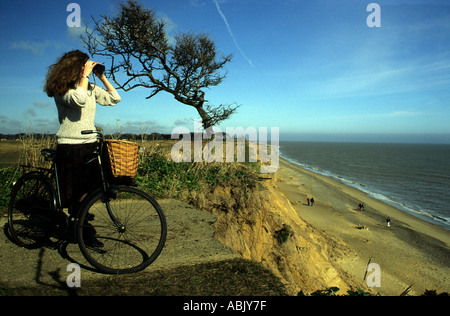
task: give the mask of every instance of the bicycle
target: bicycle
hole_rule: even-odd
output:
[[[67,216],[63,209],[60,184],[58,178],[57,150],[44,148],[41,153],[51,164],[50,169],[25,166],[22,167],[35,169],[23,175],[13,187],[8,212],[8,225],[11,238],[17,245],[27,248],[39,248],[52,238],[71,240],[78,244],[81,252],[88,262],[99,271],[106,274],[126,274],[142,271],[157,259],[164,246],[167,233],[167,226],[165,216],[159,204],[148,194],[130,185],[115,185],[107,176],[102,157],[104,141],[103,135],[97,131],[83,131],[82,134],[98,134],[98,150],[93,153],[93,158],[85,164],[97,162],[100,167],[101,187],[86,196],[76,216]]]

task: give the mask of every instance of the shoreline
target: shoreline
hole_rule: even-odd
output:
[[[316,172],[313,167],[303,166],[287,158],[279,157],[288,163],[294,165],[318,175],[333,179],[345,185],[356,189],[364,193],[370,197],[377,200],[389,205],[401,211],[411,215],[422,220],[430,223],[434,225],[439,226],[445,229],[450,233],[450,222],[445,218],[441,215],[436,215],[429,212],[414,209],[411,207],[406,205],[401,202],[395,201],[388,197],[383,193],[378,192],[373,189],[365,189],[368,187],[358,182],[354,182],[343,177],[330,173],[329,175],[319,172],[319,168]],[[380,198],[375,196],[380,196]]]
[[[408,287],[413,285],[410,294],[421,295],[427,290],[436,290],[440,292],[450,292],[450,232],[440,225],[431,223],[377,199],[354,187],[345,184],[336,179],[319,174],[301,167],[280,157],[280,168],[276,174],[279,180],[277,186],[292,204],[298,216],[330,238],[344,246],[345,250],[334,259],[336,264],[348,273],[365,283],[363,279],[369,259],[381,267],[381,287],[373,290],[383,295],[399,295]],[[314,207],[307,206],[306,199],[312,197],[316,200]],[[356,208],[360,202],[365,202],[365,211],[360,211]],[[391,229],[386,226],[386,217],[391,219]]]

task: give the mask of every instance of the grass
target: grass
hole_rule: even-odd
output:
[[[176,198],[189,201],[193,192],[204,192],[218,186],[228,186],[239,187],[246,191],[253,189],[256,185],[258,177],[259,162],[225,163],[185,162],[177,163],[173,162],[171,158],[171,150],[176,141],[156,141],[142,139],[138,142],[141,146],[139,170],[135,182],[141,189],[154,196]],[[0,169],[0,213],[6,209],[12,184],[17,180],[21,173],[17,165],[29,165],[37,167],[50,167],[49,163],[42,158],[40,152],[42,148],[55,148],[55,138],[51,136],[26,134],[20,137],[20,147],[16,143],[13,150],[10,144],[0,143],[0,151],[6,155],[0,156],[0,166],[4,166],[6,160],[1,160],[7,156],[11,158],[11,151],[16,157],[16,163],[15,167]],[[246,151],[248,155],[248,145]]]
[[[23,144],[19,141],[11,140],[0,141],[0,168],[3,168],[14,167],[18,165],[18,158],[22,152],[23,148]]]
[[[4,168],[0,170],[0,216],[5,215],[9,200],[11,190],[14,183],[21,175],[20,171],[16,168]]]
[[[41,285],[33,287],[11,288],[0,283],[0,296],[14,296],[18,295],[35,296],[49,295],[54,296],[78,295],[83,296],[129,296],[186,296],[278,296],[287,295],[283,284],[270,272],[257,263],[239,259],[180,267],[153,272],[145,271],[138,274],[123,276],[106,276],[96,281],[84,280],[80,289],[69,289],[61,279],[60,271],[55,271],[55,279],[59,285]],[[201,194],[206,191],[213,191],[216,186],[231,186],[245,192],[257,189],[259,163],[248,162],[240,163],[175,163],[170,160],[170,150],[174,143],[170,141],[157,142],[142,140],[141,162],[136,181],[142,189],[154,195],[190,200],[192,193]],[[54,146],[54,139],[29,135],[22,139],[23,149],[19,150],[16,144],[0,143],[0,167],[5,166],[5,162],[10,161],[13,157],[20,158],[20,163],[41,166],[45,163],[40,159],[40,149]],[[5,214],[11,187],[21,174],[17,167],[0,169],[0,216]],[[310,294],[312,296],[339,296],[339,288],[330,288]],[[280,244],[286,241],[290,234],[290,227],[286,225],[275,236]],[[370,294],[359,290],[342,295],[366,295]],[[448,295],[448,293],[438,293],[428,290],[424,295]],[[302,291],[299,295],[305,295]]]
[[[142,272],[137,274],[121,276],[107,276],[95,281],[81,280],[81,288],[75,289],[68,288],[65,283],[59,281],[60,285],[32,287],[26,288],[8,288],[0,285],[0,296],[15,296],[19,295],[26,296],[283,296],[287,295],[283,284],[268,270],[260,264],[240,259],[234,259],[225,261],[187,266],[151,272]]]
[[[0,296],[29,295],[135,295],[168,296],[188,295],[193,296],[263,296],[286,295],[283,284],[269,271],[263,268],[261,264],[243,260],[231,260],[170,269],[154,272],[146,272],[125,276],[108,276],[96,281],[82,281],[82,288],[74,290],[67,287],[64,282],[58,281],[60,285],[50,286],[41,285],[37,287],[23,288],[11,288],[0,285]],[[170,197],[188,200],[193,192],[199,193],[212,190],[217,186],[234,186],[244,190],[253,190],[257,184],[259,164],[250,162],[238,163],[198,163],[190,162],[176,163],[170,160],[170,150],[175,142],[167,141],[151,141],[141,140],[140,164],[136,182],[141,189],[159,197]],[[45,163],[40,157],[40,149],[54,147],[54,140],[50,138],[38,138],[32,135],[28,135],[21,140],[23,147],[18,164],[28,164],[45,168]],[[14,167],[0,169],[0,212],[6,213],[11,187],[21,174],[20,169]],[[60,280],[58,270],[55,274],[55,280]]]
[[[154,154],[143,161],[140,165],[136,182],[139,187],[153,195],[176,198],[189,197],[191,192],[203,192],[211,190],[217,186],[231,186],[238,187],[244,190],[251,190],[257,185],[258,175],[254,170],[242,164],[232,163],[213,163],[209,164],[203,163],[177,163],[167,160],[162,156],[158,154]]]
[[[41,154],[41,150],[45,148],[55,148],[56,144],[56,137],[44,134],[38,134],[29,133],[25,134],[21,134],[19,139],[15,141],[0,141],[0,216],[6,214],[6,210],[8,205],[10,193],[13,185],[22,174],[22,170],[18,166],[23,165],[38,167],[50,167],[50,163],[45,161]]]

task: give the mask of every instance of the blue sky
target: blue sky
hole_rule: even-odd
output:
[[[214,104],[238,103],[242,105],[238,112],[218,127],[279,127],[282,140],[324,140],[450,142],[450,3],[446,0],[373,1],[366,0],[321,0],[315,1],[293,0],[141,0],[148,7],[153,8],[158,15],[169,23],[171,33],[191,31],[208,33],[216,42],[218,49],[225,54],[234,54],[233,61],[226,66],[228,77],[223,83],[207,92],[207,99]],[[0,133],[18,133],[28,131],[56,133],[58,127],[56,105],[42,91],[47,68],[66,51],[84,48],[77,36],[81,29],[67,27],[66,20],[69,14],[66,10],[68,4],[74,2],[80,5],[82,18],[89,23],[91,15],[97,17],[101,14],[114,15],[120,5],[118,0],[72,1],[50,0],[1,1],[0,8]],[[141,89],[128,92],[119,91],[123,101],[114,108],[98,108],[97,123],[112,131],[119,125],[128,132],[147,131],[169,133],[177,126],[186,126],[192,130],[197,114],[194,109],[175,101],[170,95],[162,94],[150,100],[144,99],[151,91]],[[368,15],[367,6],[374,1],[381,7],[381,28],[369,28],[366,22]]]

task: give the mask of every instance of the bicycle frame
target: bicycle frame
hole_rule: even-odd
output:
[[[121,185],[115,182],[112,173],[108,172],[108,157],[104,157],[107,144],[100,131],[84,131],[83,134],[97,133],[98,141],[91,148],[83,162],[96,177],[101,176],[91,183],[96,185],[91,190],[86,187],[87,194],[75,212],[70,211],[69,217],[64,210],[64,182],[58,178],[63,175],[62,155],[53,149],[43,149],[41,153],[52,165],[48,168],[24,166],[24,174],[13,189],[8,210],[8,223],[12,240],[21,246],[31,249],[43,246],[47,242],[55,242],[50,238],[56,238],[58,242],[77,243],[83,255],[90,264],[101,272],[109,274],[123,274],[141,271],[154,262],[163,249],[167,234],[167,226],[164,214],[158,203],[147,193],[129,185]]]
[[[22,165],[19,167],[23,168],[23,177],[27,174],[34,174],[38,175],[46,180],[50,179],[54,179],[56,188],[52,185],[50,186],[53,192],[52,196],[53,198],[52,204],[56,211],[62,211],[62,202],[60,185],[58,175],[58,169],[56,164],[53,160],[51,168],[46,168],[36,167],[28,165]],[[25,172],[25,171],[27,169],[34,169],[38,171]],[[51,185],[51,180],[50,183]]]
[[[114,224],[119,230],[124,231],[125,227],[114,215],[109,204],[109,200],[114,194],[112,187],[106,177],[102,159],[104,141],[102,132],[90,130],[80,132],[84,135],[89,134],[97,134],[99,142],[99,149],[92,153],[96,156],[85,163],[87,165],[97,161],[100,171],[101,187],[85,197],[85,201],[87,201],[90,194],[94,194],[100,190],[101,190],[104,195],[104,202],[106,206],[107,212]],[[63,211],[62,192],[59,178],[57,153],[55,150],[43,149],[41,153],[47,161],[51,159],[52,163],[51,168],[45,168],[22,165],[22,168],[36,169],[34,172],[45,179],[50,179],[55,181],[55,187],[51,185],[54,194],[52,204],[56,211]],[[83,208],[84,204],[82,203],[78,212]]]
[[[102,157],[104,141],[103,134],[99,131],[86,130],[88,131],[83,131],[80,133],[84,135],[91,134],[97,134],[99,142],[99,149],[97,153],[97,157],[92,159],[86,163],[86,165],[93,162],[96,158],[99,165],[102,185],[101,189],[103,192],[105,200],[103,202],[105,203],[108,214],[116,227],[121,231],[125,231],[125,226],[119,221],[117,219],[114,215],[111,209],[107,199],[109,199],[108,194],[114,194],[111,192],[112,188],[105,176],[105,172],[103,166]]]
[[[54,192],[54,199],[53,203],[58,211],[62,211],[63,207],[62,198],[62,191],[59,177],[58,164],[58,155],[56,150],[52,149],[44,149],[40,152],[44,157],[46,161],[51,161],[52,163],[50,168],[35,167],[28,165],[20,165],[24,170],[22,175],[33,173],[39,174],[41,176],[46,179],[54,180],[55,186],[51,186]],[[100,132],[96,131],[83,131],[82,134],[91,134],[95,133],[98,134],[99,144],[99,150],[92,153],[96,156],[84,164],[87,165],[96,161],[97,161],[100,169],[101,189],[106,195],[110,186],[106,178],[105,173],[103,167],[102,157],[103,147],[103,136]],[[37,170],[35,171],[25,172],[25,169]]]

